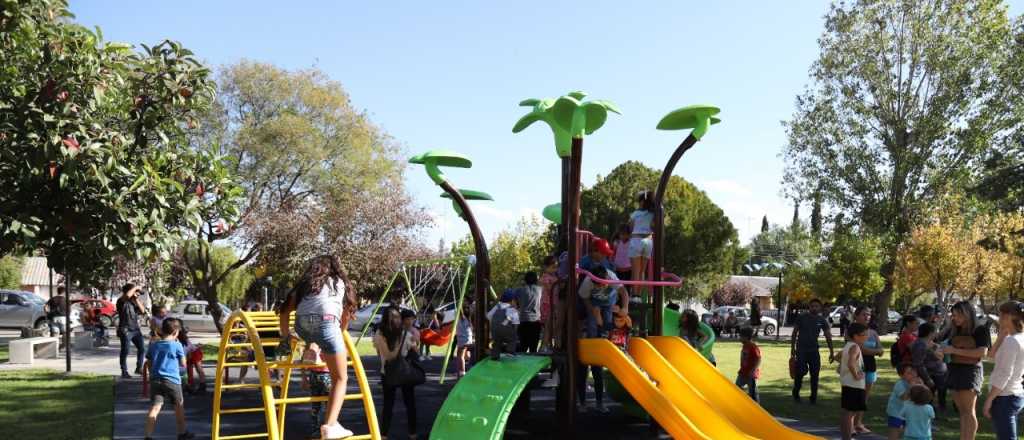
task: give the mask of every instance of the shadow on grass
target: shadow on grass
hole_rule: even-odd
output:
[[[47,438],[60,439],[108,439],[112,437],[114,388],[112,377],[81,374],[66,376],[61,372],[49,370],[0,371],[0,425],[5,433],[4,438],[17,439]]]

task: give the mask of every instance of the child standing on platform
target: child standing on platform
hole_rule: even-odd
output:
[[[557,275],[558,265],[556,257],[552,256],[546,256],[543,262],[543,271],[540,278],[540,284],[542,291],[541,314],[541,319],[543,323],[543,335],[541,345],[541,352],[544,353],[552,351],[559,336],[557,330],[560,325],[560,320],[556,318],[559,311],[557,293],[557,288],[559,280]]]
[[[740,329],[739,333],[742,344],[740,369],[737,375],[736,385],[742,389],[746,386],[749,396],[755,401],[759,402],[759,397],[756,382],[760,374],[759,367],[762,359],[761,352],[758,345],[753,341],[754,331],[752,327],[744,327]]]

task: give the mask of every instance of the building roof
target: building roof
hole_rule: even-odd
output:
[[[49,285],[49,268],[45,257],[25,257],[23,261],[21,286],[44,286]],[[61,279],[60,275],[54,272],[54,283],[59,284]]]
[[[769,297],[773,296],[774,292],[778,285],[778,278],[774,277],[752,276],[744,276],[734,275],[729,277],[727,284],[732,283],[745,283],[750,285],[753,289],[753,295],[756,297]]]

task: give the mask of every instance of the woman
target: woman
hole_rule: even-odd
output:
[[[717,365],[712,350],[715,339],[713,330],[706,324],[700,321],[695,311],[691,309],[687,309],[680,315],[679,324],[680,336],[688,342],[692,347],[698,351],[710,362],[714,365]]]
[[[652,226],[654,218],[653,193],[649,191],[640,192],[638,199],[639,208],[630,215],[629,225],[632,234],[629,245],[629,255],[631,266],[631,280],[645,280],[644,272],[647,267],[647,261],[653,254]],[[639,286],[634,294],[639,295],[643,293],[644,287]],[[628,303],[623,309],[628,312]]]
[[[407,427],[410,439],[416,439],[416,421],[417,415],[415,403],[414,385],[391,386],[383,384],[383,376],[387,374],[386,365],[397,358],[407,356],[411,353],[414,357],[418,349],[419,336],[414,327],[404,325],[404,318],[397,308],[389,307],[383,315],[381,327],[375,335],[372,341],[380,359],[384,400],[383,414],[380,428],[382,437],[386,437],[390,428],[397,388],[401,388],[407,417]]]
[[[975,408],[977,398],[980,393],[983,379],[982,358],[986,356],[991,341],[988,328],[975,322],[975,309],[968,301],[960,301],[951,307],[951,341],[952,345],[940,348],[940,354],[953,356],[948,368],[947,389],[952,392],[954,402],[960,413],[960,439],[965,440],[975,439],[978,423]]]
[[[983,406],[983,415],[992,420],[998,440],[1017,439],[1016,419],[1024,404],[1024,387],[1020,379],[1024,373],[1024,303],[1016,301],[1009,301],[999,306],[999,321],[998,336],[989,354],[994,360],[994,366],[990,378],[990,390]]]
[[[858,306],[854,312],[854,322],[863,325],[868,328],[867,333],[867,338],[860,348],[863,359],[865,388],[865,402],[869,398],[873,383],[877,380],[877,366],[876,357],[883,355],[884,351],[881,344],[880,338],[877,332],[869,327],[871,315],[871,309],[866,306]],[[854,417],[854,429],[856,433],[866,433],[871,432],[863,423],[864,411],[856,413]]]
[[[329,394],[326,423],[320,427],[321,438],[333,440],[353,436],[352,432],[341,426],[338,421],[347,386],[347,352],[342,333],[355,313],[357,303],[354,288],[341,268],[340,260],[335,256],[325,255],[313,258],[279,311],[279,326],[283,351],[291,351],[291,335],[288,323],[290,312],[295,311],[295,330],[299,337],[308,343],[315,343],[320,347],[331,376],[333,385]]]

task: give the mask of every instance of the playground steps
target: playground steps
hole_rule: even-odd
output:
[[[285,427],[284,423],[287,405],[328,401],[327,397],[288,397],[292,371],[320,367],[325,365],[293,362],[298,347],[294,347],[287,359],[280,361],[266,359],[262,347],[279,344],[280,338],[261,339],[259,333],[279,332],[277,315],[273,312],[246,312],[236,311],[225,322],[226,329],[221,340],[216,372],[211,435],[213,440],[228,440],[258,438],[277,440],[284,438]],[[362,401],[370,433],[347,437],[352,440],[380,440],[380,434],[371,392],[364,368],[355,346],[348,332],[342,332],[347,351],[351,354],[347,367],[351,367],[360,391],[354,394],[347,394],[344,399]],[[225,415],[255,413],[264,413],[267,432],[221,435],[221,417]],[[222,397],[225,390],[259,389],[264,406],[244,408],[222,408]],[[225,367],[239,367],[243,366],[256,368],[260,380],[258,384],[223,384],[223,372]],[[227,348],[250,347],[256,360],[248,362],[226,362]],[[271,369],[281,370],[281,378],[275,382],[270,379]],[[246,335],[246,342],[231,342],[232,336]]]

